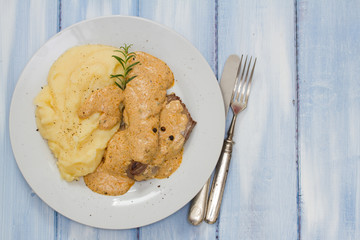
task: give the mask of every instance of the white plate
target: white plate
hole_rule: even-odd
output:
[[[24,177],[35,193],[52,208],[61,214],[75,221],[95,227],[111,229],[124,229],[138,227],[153,223],[170,215],[181,208],[193,198],[207,180],[215,166],[222,146],[225,126],[224,106],[220,89],[214,74],[206,61],[197,49],[188,41],[170,29],[151,21],[135,17],[113,16],[94,19],[78,23],[62,31],[49,40],[33,57],[29,62],[21,75],[14,92],[10,110],[10,134],[13,151],[18,165]],[[125,43],[133,44],[132,51],[145,51],[165,61],[173,71],[176,81],[174,86],[171,90],[181,97],[188,108],[193,117],[198,123],[185,146],[183,161],[180,167],[170,178],[163,180],[153,180],[136,183],[125,195],[113,197],[94,193],[86,187],[82,180],[70,183],[61,179],[56,165],[56,161],[45,142],[36,130],[33,100],[40,90],[42,86],[46,85],[47,74],[54,61],[64,52],[72,46],[86,44],[105,44],[119,47]]]

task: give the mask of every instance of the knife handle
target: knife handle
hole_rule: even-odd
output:
[[[189,212],[188,217],[189,222],[194,225],[199,225],[204,219],[206,211],[207,205],[207,200],[209,191],[211,175],[210,177],[202,188],[199,192],[191,202],[191,204]]]
[[[229,167],[232,153],[232,147],[234,142],[232,140],[226,139],[224,142],[222,151],[220,155],[218,163],[216,167],[214,177],[211,188],[207,209],[205,220],[206,222],[211,224],[215,223],[219,215],[220,209],[226,181]]]

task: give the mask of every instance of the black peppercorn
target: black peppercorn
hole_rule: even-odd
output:
[[[154,128],[152,129],[155,134],[157,132],[157,128]]]
[[[169,138],[171,141],[174,140],[174,136],[172,135],[170,135]]]
[[[166,128],[165,127],[161,127],[161,131],[166,131]]]

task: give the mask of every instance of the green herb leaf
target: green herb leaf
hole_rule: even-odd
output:
[[[136,77],[138,76],[136,75],[134,76],[132,76],[132,77],[128,79],[128,83],[129,82]]]
[[[132,45],[132,44],[129,45],[125,44],[119,48],[121,50],[114,50],[114,52],[120,52],[123,57],[123,58],[119,56],[116,55],[112,55],[120,64],[124,72],[123,74],[111,74],[110,77],[112,78],[116,78],[115,83],[117,86],[123,90],[125,90],[126,86],[127,82],[128,83],[136,77],[136,75],[131,77],[128,76],[131,71],[135,65],[136,65],[140,62],[135,62],[129,65],[128,66],[128,61],[137,56],[134,52],[129,52],[129,50]]]
[[[136,65],[140,63],[138,62],[136,62],[128,66],[128,68],[131,68]]]
[[[118,83],[115,81],[115,84],[120,88],[123,90],[124,90],[123,86],[122,86]]]
[[[113,78],[115,77],[116,78],[122,77],[122,78],[126,77],[122,74],[118,74],[116,75],[110,75],[112,79]]]
[[[123,59],[115,55],[112,55],[112,57],[114,57],[117,61],[118,59],[118,61],[122,66],[124,70],[125,68],[125,63]]]

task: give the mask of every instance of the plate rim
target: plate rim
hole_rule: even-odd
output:
[[[154,21],[144,18],[136,16],[113,15],[109,16],[104,16],[83,20],[73,24],[65,28],[51,37],[41,45],[41,46],[32,56],[27,62],[18,79],[15,87],[12,93],[11,101],[9,111],[9,119],[8,117],[9,125],[9,133],[10,141],[15,161],[22,175],[26,181],[28,185],[37,195],[37,196],[53,210],[69,219],[82,224],[93,227],[97,228],[106,229],[130,229],[145,226],[162,220],[178,211],[186,205],[189,201],[184,202],[182,205],[159,219],[143,224],[136,226],[129,227],[123,228],[102,226],[85,223],[65,214],[57,209],[42,196],[38,194],[38,191],[34,190],[34,186],[30,183],[31,181],[20,166],[18,161],[17,154],[14,150],[14,144],[15,140],[13,134],[14,134],[12,129],[14,128],[12,118],[13,120],[14,111],[12,111],[13,107],[14,100],[16,93],[20,87],[18,83],[23,78],[28,66],[33,61],[44,46],[66,32],[83,24],[104,19],[116,19],[114,18],[132,19],[146,22],[157,26],[165,30],[170,32],[175,35],[183,41],[189,46],[193,48],[192,50],[196,51],[211,72],[215,80],[217,80],[215,75],[207,61],[201,53],[192,43],[179,33],[172,29],[166,26]],[[222,118],[222,126],[216,126],[221,127],[225,135],[225,114]],[[220,87],[221,86],[217,86],[217,91],[222,98]],[[224,107],[222,103],[221,106],[223,113],[224,111]],[[221,147],[220,145],[218,152],[220,155]],[[190,200],[196,195],[195,194]],[[223,139],[221,139],[222,144]]]

